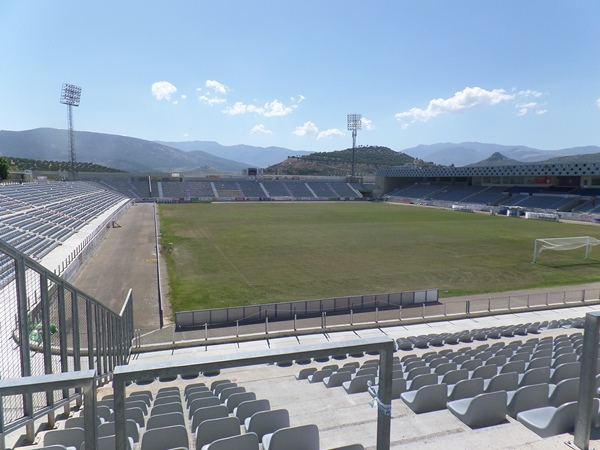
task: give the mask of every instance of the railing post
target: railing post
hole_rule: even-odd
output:
[[[206,323],[204,324],[205,332],[205,341],[209,340],[208,339],[208,324]]]
[[[239,337],[239,320],[236,320],[236,337]]]
[[[582,289],[582,293],[581,302],[584,303],[585,301],[585,289]]]
[[[353,311],[351,308],[350,313],[350,324],[352,327],[353,323]]]
[[[488,297],[488,312],[491,312],[491,297]]]
[[[468,298],[466,301],[466,315],[470,315],[470,301]]]
[[[378,315],[379,311],[377,307],[375,309],[375,323],[378,323],[379,322],[378,317],[379,313]]]
[[[566,289],[563,293],[563,304],[567,305],[566,304]]]
[[[510,312],[511,308],[511,296],[509,296],[508,299],[508,309]]]
[[[447,317],[447,302],[445,302],[444,305],[444,316]]]
[[[265,316],[265,334],[268,334],[269,330],[268,332],[268,316]]]
[[[294,331],[297,331],[297,314],[294,314]]]
[[[402,305],[399,305],[399,319],[397,320],[401,321],[402,319]]]
[[[527,307],[529,310],[530,306],[530,294],[528,294],[527,297]]]
[[[425,316],[425,303],[422,303],[422,317],[424,320]]]
[[[549,304],[549,292],[546,292],[546,294],[545,305],[548,306]]]

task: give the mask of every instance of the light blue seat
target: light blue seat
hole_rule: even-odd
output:
[[[507,392],[507,414],[516,419],[517,414],[523,411],[548,406],[548,399],[549,385],[545,383],[522,386],[514,391]]]
[[[517,414],[517,420],[534,432],[543,438],[574,431],[577,412],[577,402],[569,402],[558,407],[550,406],[523,411]]]
[[[473,397],[482,393],[484,388],[484,382],[483,378],[473,378],[471,379],[466,379],[460,381],[454,385],[448,385],[447,390],[447,395],[448,401],[453,401],[466,398]]]

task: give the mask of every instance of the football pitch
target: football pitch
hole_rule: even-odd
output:
[[[544,251],[536,264],[532,263],[535,238],[586,236],[600,238],[600,228],[593,225],[550,222],[452,211],[423,207],[364,202],[316,203],[266,203],[163,204],[159,206],[162,253],[167,262],[172,309],[177,311],[426,289],[439,289],[442,296],[449,296],[597,282],[600,265],[600,248],[593,249],[589,259],[584,259],[585,248],[561,252]]]

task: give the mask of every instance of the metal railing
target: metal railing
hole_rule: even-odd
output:
[[[0,257],[2,264],[3,287],[0,291],[0,379],[13,379],[94,369],[100,383],[109,380],[115,367],[128,362],[134,333],[132,296],[130,291],[119,313],[114,312],[13,247],[0,240]],[[26,423],[27,437],[33,439],[33,418],[41,411],[47,411],[50,416],[61,405],[82,397],[79,389],[66,389],[62,391],[32,392],[4,397],[0,406],[0,432],[5,433]]]
[[[229,326],[250,323],[262,322],[266,320],[291,320],[322,316],[324,314],[347,314],[352,311],[361,312],[392,309],[396,310],[400,307],[405,307],[429,303],[438,302],[439,293],[437,289],[404,292],[332,298],[235,307],[192,311],[176,312],[176,328],[179,329],[206,326]]]

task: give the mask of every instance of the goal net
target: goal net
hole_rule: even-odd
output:
[[[535,239],[533,263],[537,262],[538,257],[543,250],[571,250],[583,247],[586,247],[585,258],[588,259],[592,247],[600,244],[600,240],[587,236],[580,237],[554,238]]]

